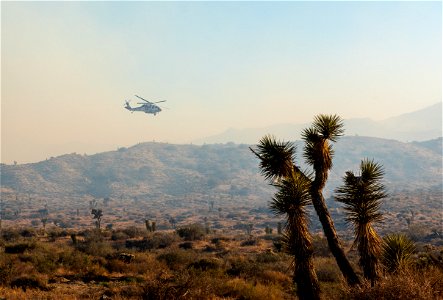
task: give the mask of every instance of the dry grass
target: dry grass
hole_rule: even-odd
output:
[[[194,241],[192,249],[182,249],[178,246],[185,241],[177,236],[170,238],[166,248],[155,247],[149,250],[129,249],[125,248],[125,240],[113,239],[113,232],[98,236],[89,231],[79,236],[78,243],[74,244],[70,237],[61,236],[53,240],[44,238],[15,236],[8,241],[0,243],[0,299],[99,299],[104,295],[113,299],[277,299],[296,299],[292,280],[291,257],[283,253],[274,252],[272,241],[256,235],[254,244],[245,246],[245,241],[251,241],[250,237],[245,235],[228,236],[210,235],[199,241]],[[432,264],[420,269],[386,276],[373,289],[368,285],[350,290],[345,287],[339,270],[333,258],[328,256],[318,256],[314,261],[317,274],[320,281],[324,299],[440,299],[443,289],[443,272]],[[118,259],[121,252],[134,254],[133,260],[129,263]],[[18,253],[4,253],[5,245],[19,248]],[[134,236],[130,239],[152,238],[157,235]],[[21,245],[33,245],[23,249]],[[212,251],[207,251],[207,247],[213,247]],[[165,235],[159,231],[158,236]]]
[[[388,275],[384,278],[383,278],[373,287],[367,282],[361,287],[348,291],[349,299],[374,300],[418,300],[443,299],[443,271],[440,269],[435,267],[431,267],[423,270],[409,269],[400,271],[396,274]]]

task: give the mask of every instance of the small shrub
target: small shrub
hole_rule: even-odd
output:
[[[178,245],[179,247],[179,248],[187,250],[192,249],[193,249],[193,243],[188,241],[189,242],[184,242]]]
[[[260,244],[260,243],[258,239],[251,238],[251,239],[246,240],[242,242],[241,242],[240,246],[255,246]]]
[[[256,257],[256,261],[260,263],[274,263],[280,260],[280,258],[277,254],[270,251],[266,251],[268,252],[259,253]]]
[[[16,241],[20,238],[20,234],[18,230],[9,228],[7,229],[2,229],[2,236],[5,241],[10,242]]]
[[[20,231],[20,235],[23,237],[30,238],[28,237],[33,237],[37,236],[37,233],[34,228],[25,228]]]
[[[172,270],[177,270],[184,266],[189,265],[190,262],[194,260],[192,255],[187,251],[181,250],[173,250],[175,251],[170,251],[159,255],[157,258],[160,262],[161,261],[165,262],[168,267]]]
[[[203,271],[212,270],[218,269],[221,265],[221,263],[216,259],[210,259],[205,258],[201,259],[188,265],[188,268],[191,268]]]
[[[126,234],[128,237],[133,238],[140,237],[141,235],[142,237],[145,232],[145,231],[141,229],[134,226],[130,226],[122,230],[122,232]]]
[[[326,257],[320,257],[314,259],[314,264],[317,276],[319,281],[324,282],[340,282],[340,281],[342,277],[341,272],[336,263],[334,258]]]
[[[22,288],[25,292],[27,288],[32,289],[49,290],[45,282],[40,278],[34,275],[28,276],[29,275],[25,275],[23,276],[15,279],[11,281],[11,287],[17,287]]]
[[[332,255],[330,251],[326,237],[322,236],[317,234],[318,235],[313,235],[313,242],[314,256],[321,257],[331,257]]]
[[[216,245],[220,243],[221,242],[226,242],[231,240],[230,238],[223,236],[217,236],[219,237],[215,237],[211,239],[211,243]]]
[[[140,251],[155,249],[161,249],[166,248],[170,246],[177,241],[178,241],[178,237],[174,234],[168,233],[159,233],[155,233],[155,234],[141,240],[126,240],[125,244],[128,249],[136,248]]]
[[[21,242],[19,243],[5,245],[5,253],[12,254],[19,254],[23,253],[27,250],[33,250],[35,247],[36,246],[34,242]]]
[[[225,290],[223,296],[229,299],[249,299],[262,300],[279,299],[283,299],[287,298],[281,290],[277,286],[270,284],[264,285],[256,282],[252,283],[240,278],[235,278],[226,282],[222,289]]]
[[[70,249],[64,251],[59,254],[58,263],[68,269],[75,273],[82,273],[86,270],[92,265],[92,261],[91,256],[79,251]]]
[[[205,229],[202,225],[198,224],[190,224],[192,225],[183,226],[177,229],[177,233],[180,237],[185,239],[187,241],[191,241],[200,240],[204,237],[206,233]]]
[[[104,257],[108,255],[113,255],[114,251],[109,243],[105,241],[100,231],[94,230],[85,233],[84,241],[78,241],[76,245],[76,249],[85,253],[92,255]]]
[[[110,272],[126,273],[125,272],[127,271],[127,264],[126,264],[122,261],[118,259],[108,259],[105,264],[105,268]]]
[[[392,234],[387,236],[383,240],[382,251],[382,255],[381,260],[388,272],[394,272],[398,270],[406,267],[411,264],[412,260],[412,255],[415,250],[415,243],[406,236],[402,234]]]
[[[259,277],[262,282],[266,284],[279,284],[283,286],[289,286],[293,283],[291,277],[278,271],[268,270],[264,270],[263,272],[259,274]]]
[[[226,271],[227,274],[231,276],[235,276],[254,277],[259,273],[263,271],[261,266],[252,260],[245,257],[233,257],[233,258],[229,260],[229,267]]]
[[[70,234],[72,233],[65,229],[56,228],[52,228],[51,230],[47,232],[47,233],[49,240],[53,242],[58,238],[70,236]]]
[[[113,231],[111,236],[111,240],[115,241],[120,240],[124,240],[128,238],[129,237],[125,232],[121,231]]]

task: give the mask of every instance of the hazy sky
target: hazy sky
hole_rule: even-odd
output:
[[[65,153],[93,153],[153,140],[174,143],[188,143],[192,140],[220,133],[228,128],[264,127],[272,124],[309,122],[317,113],[336,113],[345,118],[362,117],[381,119],[416,110],[442,100],[442,3],[432,2],[1,2],[1,162],[11,163],[15,160],[19,163],[34,162]],[[125,98],[137,102],[134,94],[156,101],[167,100],[163,106],[169,108],[156,116],[138,112],[132,114],[123,108]]]

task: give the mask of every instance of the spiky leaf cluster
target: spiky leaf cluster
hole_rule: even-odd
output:
[[[323,172],[332,168],[332,158],[334,153],[331,144],[327,141],[335,142],[344,132],[342,119],[336,115],[319,115],[314,118],[312,126],[303,130],[302,134],[302,138],[305,142],[304,152],[303,155],[307,162],[314,167],[314,170]]]
[[[412,262],[412,255],[415,251],[416,248],[414,242],[407,237],[406,235],[402,234],[392,234],[387,236],[383,239],[382,254],[382,262],[388,272],[394,272],[406,266]]]
[[[272,200],[269,207],[277,215],[285,215],[287,220],[285,228],[285,234],[282,241],[287,252],[294,255],[296,259],[301,259],[311,254],[312,248],[311,236],[308,230],[308,225],[309,221],[307,216],[305,207],[310,204],[311,199],[309,191],[310,183],[301,175],[294,172],[289,176],[273,184],[278,189]]]
[[[325,115],[321,114],[314,117],[313,127],[318,134],[323,138],[331,141],[336,142],[338,137],[342,136],[344,133],[344,129],[343,120],[337,115]]]
[[[344,185],[336,189],[336,194],[335,199],[344,204],[344,209],[346,212],[346,221],[355,225],[381,221],[382,215],[380,212],[381,200],[387,196],[384,185],[381,183],[384,173],[383,169],[381,165],[371,160],[366,159],[361,162],[360,168],[361,175],[357,176],[351,171],[346,172],[346,174],[343,179]]]
[[[309,191],[310,183],[305,177],[298,173],[292,172],[290,176],[288,176],[277,182],[273,184],[278,190],[274,196],[270,204],[270,208],[278,215],[286,214],[297,215],[300,213],[304,213],[304,207],[309,204],[311,200]]]
[[[273,180],[289,176],[293,170],[293,159],[295,152],[295,146],[290,142],[286,142],[278,141],[273,135],[266,135],[259,141],[256,150],[250,149],[260,160],[260,164],[259,166],[262,174],[267,179]]]
[[[354,225],[354,229],[355,239],[354,243],[357,247],[360,257],[359,264],[363,267],[364,276],[374,282],[378,276],[378,258],[381,248],[381,241],[378,235],[372,226],[372,223],[380,221],[383,215],[380,212],[381,200],[386,197],[385,188],[381,181],[383,177],[384,173],[382,166],[371,160],[366,159],[361,162],[360,169],[361,175],[357,176],[351,171],[347,171],[343,179],[344,183],[341,187],[337,188],[335,199],[344,204],[344,208],[347,222]]]

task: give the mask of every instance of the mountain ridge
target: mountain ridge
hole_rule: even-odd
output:
[[[379,121],[375,121],[369,118],[352,118],[344,120],[346,135],[356,135],[400,140],[404,142],[419,141],[424,141],[437,138],[442,136],[442,101],[422,109],[389,118]],[[210,143],[225,143],[229,142],[254,144],[265,134],[271,133],[279,137],[283,137],[288,140],[299,140],[303,129],[310,126],[308,123],[294,124],[283,123],[285,124],[276,124],[264,127],[256,128],[244,128],[240,129],[230,128],[221,133],[211,136],[194,140],[193,143],[199,144]]]

